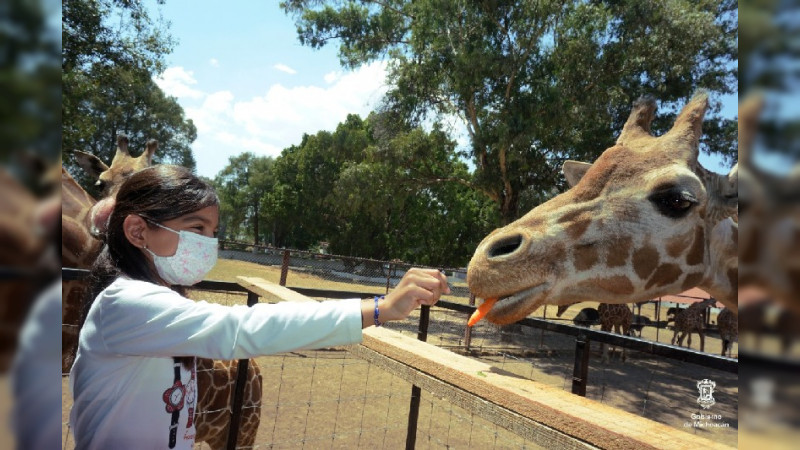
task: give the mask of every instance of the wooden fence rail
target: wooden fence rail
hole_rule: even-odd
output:
[[[420,389],[424,389],[524,438],[550,448],[684,448],[688,447],[729,448],[676,429],[630,414],[582,397],[586,390],[589,343],[593,340],[735,373],[738,369],[736,360],[640,339],[532,318],[521,320],[523,325],[575,336],[576,349],[572,391],[575,395],[518,376],[478,361],[423,342],[428,323],[425,314],[421,314],[418,340],[383,328],[365,329],[363,343],[350,349],[351,353],[397,375],[415,386],[409,413],[407,448],[413,448],[416,435],[416,418],[414,400],[419,400]],[[382,293],[372,292],[346,292],[301,288],[287,288],[259,278],[238,277],[238,283],[205,280],[196,285],[195,289],[247,292],[249,305],[255,304],[262,296],[268,301],[315,301],[307,297],[338,298],[367,297]],[[234,448],[234,436],[238,435],[238,413],[241,400],[238,390],[245,385],[242,379],[237,385],[233,398],[229,448]],[[475,310],[474,306],[440,300],[437,307],[464,312],[466,317]],[[74,279],[86,276],[85,270],[63,269],[63,279]],[[240,362],[239,375],[247,373],[245,360]]]
[[[730,447],[546,385],[523,378],[485,363],[449,351],[385,328],[369,328],[364,330],[362,344],[348,348],[352,354],[394,374],[410,383],[539,445],[555,449],[584,449],[589,448],[634,449],[661,448],[665,449],[694,448],[726,449]],[[258,278],[238,277],[239,284],[250,292],[269,299],[287,301],[315,301],[288,288]]]

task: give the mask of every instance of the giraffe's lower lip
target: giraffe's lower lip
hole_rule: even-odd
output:
[[[516,293],[509,296],[499,298],[497,303],[492,310],[493,312],[497,312],[502,314],[504,309],[516,307],[521,303],[526,301],[540,293],[546,289],[548,283],[545,282]]]

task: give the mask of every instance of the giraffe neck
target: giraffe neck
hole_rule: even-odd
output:
[[[102,244],[90,234],[89,213],[96,200],[77,184],[73,178],[62,167],[62,264],[67,267],[82,268],[89,268],[100,250]]]
[[[729,217],[716,223],[710,232],[707,254],[709,262],[703,279],[698,286],[717,300],[729,307],[734,313],[738,313],[738,224]]]

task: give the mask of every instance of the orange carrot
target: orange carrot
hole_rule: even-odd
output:
[[[470,328],[480,321],[489,311],[497,301],[497,298],[487,298],[475,311],[471,316],[467,323]]]

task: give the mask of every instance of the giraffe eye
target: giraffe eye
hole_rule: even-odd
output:
[[[667,190],[652,194],[649,199],[660,213],[668,217],[675,218],[680,218],[686,216],[692,208],[697,202],[696,198],[690,193],[686,191],[674,190]]]

